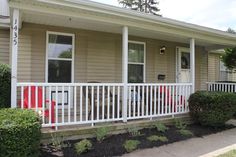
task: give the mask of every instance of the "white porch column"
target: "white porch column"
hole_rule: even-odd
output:
[[[122,30],[122,81],[124,85],[123,90],[123,102],[122,106],[123,104],[122,110],[123,122],[127,122],[127,103],[128,87],[128,27],[126,26],[124,26]]]
[[[17,73],[17,65],[18,47],[18,40],[19,22],[19,11],[18,9],[14,9],[13,11],[12,26],[11,46],[12,53],[11,58],[11,106],[12,108],[16,108],[17,106]]]
[[[191,77],[192,89],[192,93],[196,92],[195,91],[195,39],[191,38],[190,41],[190,56],[191,70]]]

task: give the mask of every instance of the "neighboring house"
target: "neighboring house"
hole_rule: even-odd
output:
[[[221,49],[222,50],[216,50],[209,52],[208,57],[208,81],[211,82],[219,81],[224,82],[235,82],[236,80],[236,74],[235,70],[230,71],[230,70],[227,69],[227,67],[225,67],[223,62],[221,60],[221,55],[226,52],[225,51]]]
[[[209,74],[211,50],[235,46],[236,40],[236,35],[213,29],[170,19],[89,1],[77,0],[10,0],[9,5],[11,13],[11,36],[10,53],[8,53],[8,30],[1,29],[1,42],[1,55],[6,55],[6,59],[0,59],[7,63],[10,58],[12,69],[12,107],[34,108],[43,115],[43,127],[85,124],[113,121],[125,121],[133,119],[152,118],[163,116],[172,116],[189,112],[187,100],[190,94],[197,90],[207,89],[206,82],[211,81]]]

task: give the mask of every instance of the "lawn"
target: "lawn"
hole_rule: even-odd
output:
[[[236,157],[236,149],[229,151],[225,153],[218,156],[216,157]]]

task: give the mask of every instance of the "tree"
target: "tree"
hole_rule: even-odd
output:
[[[225,49],[225,53],[221,56],[223,57],[221,58],[225,66],[230,70],[232,70],[236,68],[236,47],[232,48],[229,48]]]
[[[236,34],[236,31],[231,28],[228,28],[227,31],[229,33]]]
[[[159,2],[156,0],[118,0],[119,4],[122,4],[124,8],[129,8],[133,10],[137,10],[138,11],[147,13],[155,15],[161,16],[161,15],[157,13],[161,10],[158,8]]]
[[[222,56],[221,59],[226,67],[230,70],[232,71],[232,70],[236,68],[236,47],[232,48],[227,48],[226,47],[225,52]],[[236,34],[236,31],[230,28],[228,28],[227,32],[229,33]]]

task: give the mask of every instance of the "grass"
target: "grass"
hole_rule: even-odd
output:
[[[218,156],[216,157],[236,157],[236,149],[229,151],[225,153]]]

